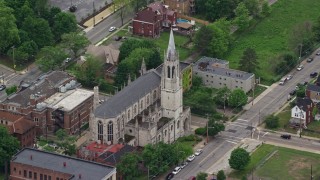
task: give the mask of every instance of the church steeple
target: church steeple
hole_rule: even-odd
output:
[[[174,39],[172,27],[170,33],[168,48],[167,51],[167,60],[175,60],[176,54],[175,42]]]
[[[143,58],[141,66],[140,73],[141,76],[146,73],[147,69],[146,71],[146,66],[144,58]]]

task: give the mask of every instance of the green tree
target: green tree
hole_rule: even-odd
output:
[[[213,29],[208,26],[202,26],[196,33],[194,39],[194,45],[195,49],[201,53],[201,54],[206,55],[210,53],[210,49],[208,45],[211,41],[213,37],[213,33],[214,33]]]
[[[143,40],[133,39],[129,39],[127,40],[121,44],[120,49],[119,47],[120,52],[119,59],[120,62],[126,58],[131,54],[131,52],[138,48],[144,48],[157,50],[158,48],[156,44],[153,41],[149,40]]]
[[[203,172],[199,172],[196,177],[197,180],[206,180],[208,175],[208,174]]]
[[[312,28],[313,33],[313,37],[316,42],[320,42],[320,16],[319,16],[314,24]]]
[[[66,33],[75,32],[77,29],[77,22],[75,17],[73,14],[64,12],[59,12],[61,13],[56,14],[54,18],[53,30],[55,37],[56,40],[60,40],[61,36]]]
[[[116,165],[117,169],[121,175],[122,175],[125,180],[130,180],[133,178],[138,177],[140,173],[139,170],[139,166],[138,168],[139,161],[141,158],[138,154],[134,153],[127,153],[121,157],[121,161]]]
[[[103,76],[103,63],[97,59],[90,55],[87,55],[85,59],[86,59],[85,63],[80,66],[77,66],[75,71],[75,75],[81,84],[82,84],[87,87],[92,87],[96,85],[98,85],[99,81]]]
[[[279,127],[279,118],[278,116],[270,115],[268,116],[267,116],[265,120],[266,126],[267,128],[274,129],[278,127]]]
[[[35,16],[34,12],[30,6],[30,5],[29,1],[25,1],[23,6],[17,10],[15,10],[15,16],[17,20],[17,26],[20,27],[22,26],[23,22],[24,21],[26,17],[35,17]]]
[[[73,144],[67,143],[66,146],[63,147],[65,151],[64,150],[64,154],[69,155],[67,156],[71,156],[75,154],[76,154],[76,148],[75,144]]]
[[[229,99],[228,97],[228,102],[231,107],[241,108],[242,107],[247,104],[248,99],[247,95],[245,93],[242,89],[234,89],[230,94]]]
[[[313,46],[314,42],[312,30],[312,23],[309,21],[304,21],[304,22],[297,24],[293,27],[291,32],[289,36],[288,45],[290,49],[294,52],[300,57],[300,52],[302,57],[303,56],[307,54],[305,53],[308,52]]]
[[[208,114],[210,115],[215,112],[215,108],[216,108],[214,100],[212,97],[212,89],[204,87],[203,87],[193,90],[193,87],[191,90],[184,94],[184,99],[183,101],[185,106],[190,106],[191,108],[192,113],[194,113],[202,115]]]
[[[14,53],[14,64],[17,65],[21,65],[26,63],[27,61],[28,63],[28,55],[29,57],[28,53],[25,52],[21,50],[20,46],[19,48],[15,48]],[[8,56],[13,58],[13,48],[12,48],[8,50],[7,54]]]
[[[63,34],[62,37],[62,43],[61,41],[62,46],[72,52],[74,57],[77,57],[80,50],[82,50],[90,44],[90,42],[85,35],[77,33],[78,32],[70,32],[72,33]]]
[[[55,132],[55,134],[58,138],[60,141],[64,140],[65,137],[67,137],[67,132],[63,129],[59,129],[59,130]]]
[[[312,111],[313,118],[314,117],[318,114],[318,110],[319,111],[317,107],[315,106]]]
[[[228,98],[231,92],[230,89],[226,88],[228,87],[224,87],[217,90],[219,91],[216,93],[215,99],[215,103],[221,107],[227,106],[228,104]]]
[[[262,17],[266,17],[266,16],[270,15],[271,11],[271,7],[270,6],[268,0],[264,0],[262,4],[260,16]]]
[[[14,85],[10,87],[5,90],[7,95],[8,96],[16,92],[17,92],[17,86]]]
[[[253,17],[257,17],[259,15],[260,9],[259,0],[245,0],[243,1],[245,5],[249,12],[249,14],[253,16]]]
[[[40,51],[37,59],[36,62],[39,66],[42,71],[47,72],[47,71],[56,69],[60,67],[61,67],[62,63],[67,56],[63,49],[62,49],[58,47],[47,46],[43,48]]]
[[[14,137],[10,135],[6,127],[4,126],[0,126],[0,167],[4,167],[6,176],[7,176],[8,172],[7,173],[8,168],[8,164],[13,155],[18,152],[19,148],[19,141]]]
[[[49,46],[53,44],[53,35],[50,28],[48,23],[45,19],[41,18],[35,18],[28,16],[30,17],[25,18],[25,21],[23,22],[22,29],[26,32],[28,33],[28,37],[32,40],[37,44],[38,48],[41,48],[45,46]]]
[[[250,48],[247,48],[243,53],[243,55],[240,60],[239,63],[239,68],[244,71],[246,71],[250,73],[254,73],[257,68],[258,70],[259,66],[257,59],[258,58],[256,53],[254,49]]]
[[[208,135],[213,136],[217,135],[220,131],[224,131],[225,127],[224,124],[223,124],[212,118],[210,118],[210,120],[208,122]]]
[[[19,43],[19,32],[17,27],[15,23],[16,23],[16,20],[14,15],[13,14],[13,9],[10,8],[6,6],[4,1],[1,0],[0,3],[0,49],[0,54],[7,52],[8,48],[9,48],[13,45]]]
[[[218,0],[208,0],[201,2],[197,2],[196,5],[199,9],[199,7],[204,10],[202,11],[196,11],[199,12],[205,16],[207,20],[212,21],[213,21],[220,18],[225,17],[228,19],[230,19],[234,17],[234,10],[237,6],[239,2],[238,0],[222,0],[216,1]],[[200,7],[203,6],[205,7]]]
[[[296,93],[296,96],[302,98],[304,98],[306,95],[306,86],[299,86],[299,88]]]
[[[242,31],[246,29],[248,27],[249,27],[250,18],[249,16],[249,12],[244,3],[242,1],[241,4],[240,2],[235,10],[235,14],[236,16],[234,20],[235,24],[237,25],[239,30]]]
[[[114,11],[117,11],[119,16],[121,20],[121,26],[123,26],[124,22],[124,16],[130,12],[131,11],[130,0],[113,0],[113,7]]]
[[[230,167],[236,170],[242,170],[247,166],[250,161],[250,156],[248,152],[245,149],[241,148],[237,148],[232,151],[231,156],[229,160],[229,163]]]
[[[213,31],[213,35],[211,40],[208,45],[209,51],[207,55],[210,55],[214,57],[221,58],[225,55],[228,50],[230,44],[230,40],[229,31],[227,32],[224,31],[217,26],[213,24],[209,25],[209,26]]]
[[[226,176],[223,170],[219,170],[221,171],[218,171],[217,176],[217,180],[226,180]]]
[[[206,135],[206,128],[200,127],[195,130],[195,134],[203,136]]]

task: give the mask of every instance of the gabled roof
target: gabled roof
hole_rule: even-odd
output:
[[[161,78],[161,76],[154,70],[150,70],[149,72],[141,76],[134,81],[132,82],[122,90],[116,94],[106,101],[105,101],[98,107],[96,109],[94,113],[96,118],[97,117],[104,118],[108,117],[109,118],[114,117],[116,116],[134,103],[138,101],[148,93],[150,92],[154,89],[160,86]]]
[[[114,46],[110,44],[111,45],[105,46],[101,46],[89,45],[89,47],[87,49],[87,53],[91,54],[99,59],[103,61],[103,63],[109,63],[114,65],[118,63],[118,59],[119,57],[120,51],[114,47]]]
[[[299,96],[296,101],[296,106],[298,106],[298,108],[302,108],[302,110],[306,112],[309,108],[307,107],[310,106],[313,104],[312,100],[307,97],[303,98],[299,98]]]
[[[13,157],[11,161],[14,162],[31,166],[50,170],[63,173],[70,174],[70,180],[80,179],[79,176],[81,176],[81,179],[88,180],[100,180],[115,173],[116,169],[115,167],[105,165],[98,163],[88,161],[72,157],[58,154],[39,150],[28,148],[24,148]]]
[[[151,10],[153,9],[147,8],[146,8],[142,10],[135,14],[137,15],[134,18],[134,20],[137,20],[145,22],[154,23],[157,21],[156,14]]]
[[[319,86],[312,84],[308,84],[306,90],[310,91],[319,92],[320,92],[320,86]]]

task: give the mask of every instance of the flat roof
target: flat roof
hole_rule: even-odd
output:
[[[114,167],[101,164],[72,157],[58,154],[29,148],[24,148],[13,157],[11,161],[14,162],[28,165],[41,168],[69,174],[74,175],[72,179],[79,179],[79,175],[81,175],[81,179],[101,180],[106,177],[110,176],[116,172],[116,168]],[[64,165],[65,162],[65,167]]]
[[[44,101],[48,106],[54,109],[58,109],[59,108],[63,110],[64,111],[69,111],[73,109],[80,104],[89,98],[94,94],[94,92],[83,89],[76,89],[72,90],[69,90],[63,93],[59,92],[53,95],[49,98]]]

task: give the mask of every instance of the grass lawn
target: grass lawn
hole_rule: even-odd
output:
[[[287,107],[281,112],[276,116],[279,117],[279,128],[278,128],[275,130],[281,131],[285,131],[290,133],[294,133],[294,135],[297,131],[298,130],[288,127],[289,121],[291,117],[291,110],[289,106]]]
[[[255,174],[261,178],[264,179],[263,177],[268,177],[271,179],[280,179],[278,178],[289,180],[293,180],[310,179],[310,169],[312,164],[314,179],[319,179],[320,175],[320,155],[308,152],[300,151],[292,149],[284,148],[280,147],[276,147],[278,151],[269,159],[266,163],[256,170]]]
[[[274,64],[274,60],[279,54],[288,50],[288,38],[292,28],[294,26],[298,23],[301,23],[307,20],[315,21],[319,17],[320,1],[318,0],[305,0],[301,1],[293,0],[278,0],[272,7],[271,15],[264,19],[246,32],[239,34],[235,35],[236,41],[235,39],[234,48],[230,52],[225,58],[225,59],[230,61],[230,68],[235,68],[238,66],[238,62],[243,53],[246,48],[251,47],[256,50],[261,68],[257,74],[257,77],[260,76],[264,79],[270,81],[276,77],[271,68],[270,65]]]
[[[41,141],[38,141],[39,146],[43,146],[47,144],[47,142],[45,141],[39,140]]]
[[[308,179],[310,173],[310,169],[311,163],[313,166],[313,174],[316,180],[320,177],[320,164],[318,163],[320,160],[320,155],[312,153],[285,148],[281,147],[277,147],[272,145],[262,144],[251,156],[251,160],[249,164],[245,170],[241,171],[235,171],[230,174],[230,177],[241,179],[244,176],[250,174],[252,169],[255,169],[254,176],[263,179],[280,179],[293,180]],[[274,152],[276,153],[272,156],[269,156]],[[267,160],[268,156],[270,158]]]
[[[319,132],[319,133],[306,131],[302,131],[302,135],[315,137],[320,138],[320,125],[320,121],[313,121],[315,122],[311,122],[308,126],[308,129],[311,130]]]

